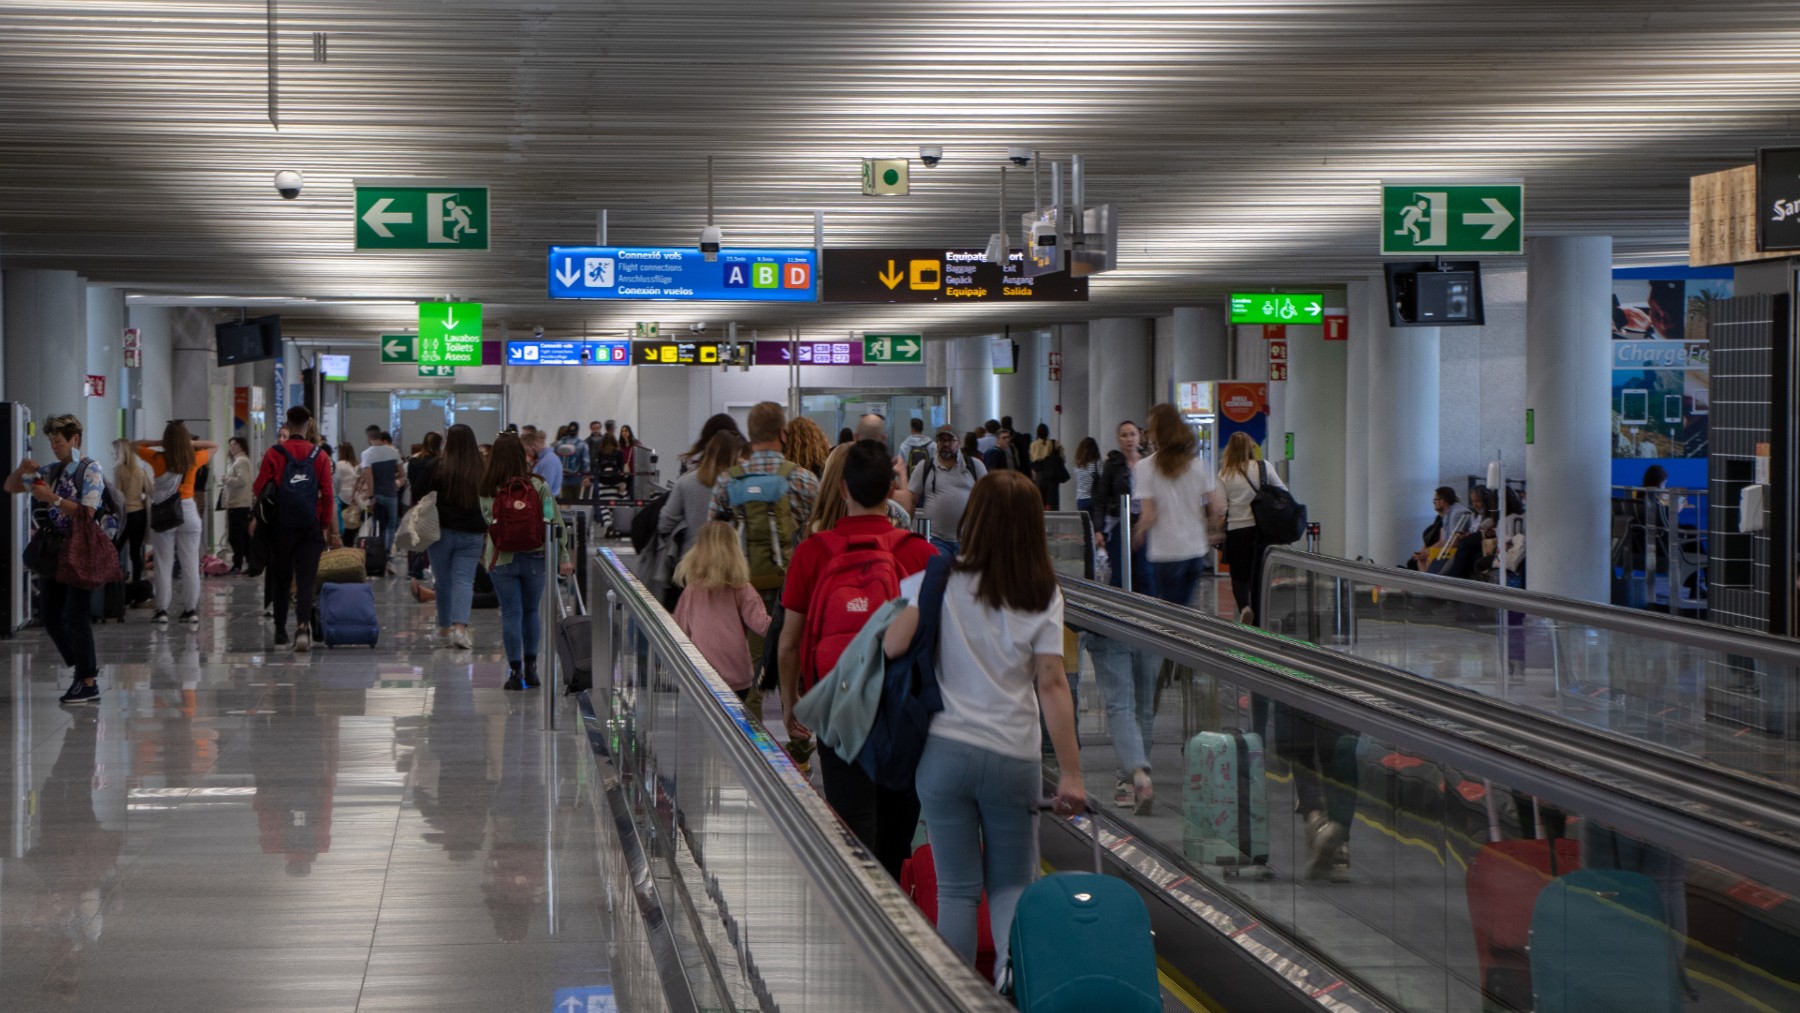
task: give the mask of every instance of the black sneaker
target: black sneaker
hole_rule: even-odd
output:
[[[277,628],[274,634],[274,644],[277,646],[283,646],[289,644],[289,638],[285,629]]]
[[[87,683],[78,681],[58,699],[60,704],[86,704],[99,702],[101,696],[97,683]]]
[[[166,610],[157,610],[152,618],[152,623],[159,626],[169,626],[169,617]]]
[[[179,618],[180,622],[191,627],[197,627],[199,624],[199,618],[196,610],[187,610],[182,613]]]
[[[536,655],[527,655],[524,659],[522,676],[524,687],[529,688],[537,688],[541,685],[538,674],[537,659]]]

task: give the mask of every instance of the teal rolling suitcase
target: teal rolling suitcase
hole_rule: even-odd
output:
[[[1124,880],[1099,873],[1101,862],[1097,824],[1090,815],[1088,822],[1094,831],[1095,873],[1055,873],[1029,886],[1020,897],[1010,926],[1009,959],[1014,1002],[1023,1013],[1158,1013],[1163,1008],[1149,914],[1142,897]]]
[[[1545,886],[1533,909],[1529,940],[1529,961],[1535,1013],[1676,1013],[1683,1007],[1674,935],[1665,923],[1663,905],[1653,880],[1643,874],[1610,869],[1587,869],[1560,876]]]
[[[1187,773],[1183,796],[1183,848],[1186,859],[1197,864],[1223,866],[1229,876],[1246,869],[1259,878],[1269,875],[1268,865],[1269,845],[1264,750],[1261,736],[1250,731],[1201,732],[1190,739],[1186,749]]]

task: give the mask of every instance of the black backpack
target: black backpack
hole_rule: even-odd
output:
[[[1288,489],[1268,483],[1267,462],[1258,460],[1260,481],[1251,505],[1259,540],[1265,544],[1288,545],[1301,539],[1307,524],[1306,507],[1294,500]]]
[[[274,447],[285,461],[281,474],[265,490],[272,488],[273,523],[283,528],[304,528],[317,524],[317,512],[320,487],[315,462],[321,451],[317,446],[303,461],[295,459],[279,441]]]
[[[913,446],[908,449],[905,465],[906,470],[909,476],[919,463],[926,461],[932,456],[932,445],[926,445]]]

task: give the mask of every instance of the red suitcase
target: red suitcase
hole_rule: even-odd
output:
[[[937,880],[931,846],[925,844],[918,847],[910,858],[903,861],[899,882],[902,891],[908,895],[932,923],[936,926],[938,898]],[[992,934],[989,907],[984,893],[979,905],[977,915],[978,938],[976,968],[989,981],[993,980],[997,953]]]
[[[1466,876],[1466,893],[1481,974],[1485,1010],[1532,1010],[1533,1006],[1528,948],[1533,911],[1539,894],[1552,879],[1575,870],[1580,866],[1579,842],[1572,839],[1497,840],[1483,845],[1470,864]]]

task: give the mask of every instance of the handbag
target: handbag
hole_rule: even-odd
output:
[[[71,519],[71,529],[64,538],[54,578],[60,583],[81,590],[90,590],[124,580],[118,551],[99,524],[92,509],[84,506]]]
[[[21,560],[29,571],[43,578],[52,579],[56,576],[63,546],[64,536],[52,528],[47,521],[35,530],[22,553]]]
[[[434,490],[421,498],[403,517],[396,533],[394,549],[401,552],[410,553],[423,551],[438,541],[441,535],[438,513],[436,507],[436,495]]]
[[[154,484],[154,496],[151,504],[149,522],[151,530],[159,533],[169,531],[181,526],[184,520],[180,493],[181,475],[166,471],[156,478]]]
[[[341,506],[340,517],[342,526],[346,528],[360,528],[364,519],[364,509],[359,505],[353,502]]]
[[[1269,483],[1266,461],[1258,460],[1260,480],[1251,504],[1259,539],[1263,544],[1286,545],[1298,541],[1306,529],[1306,508],[1295,500],[1287,489]]]

